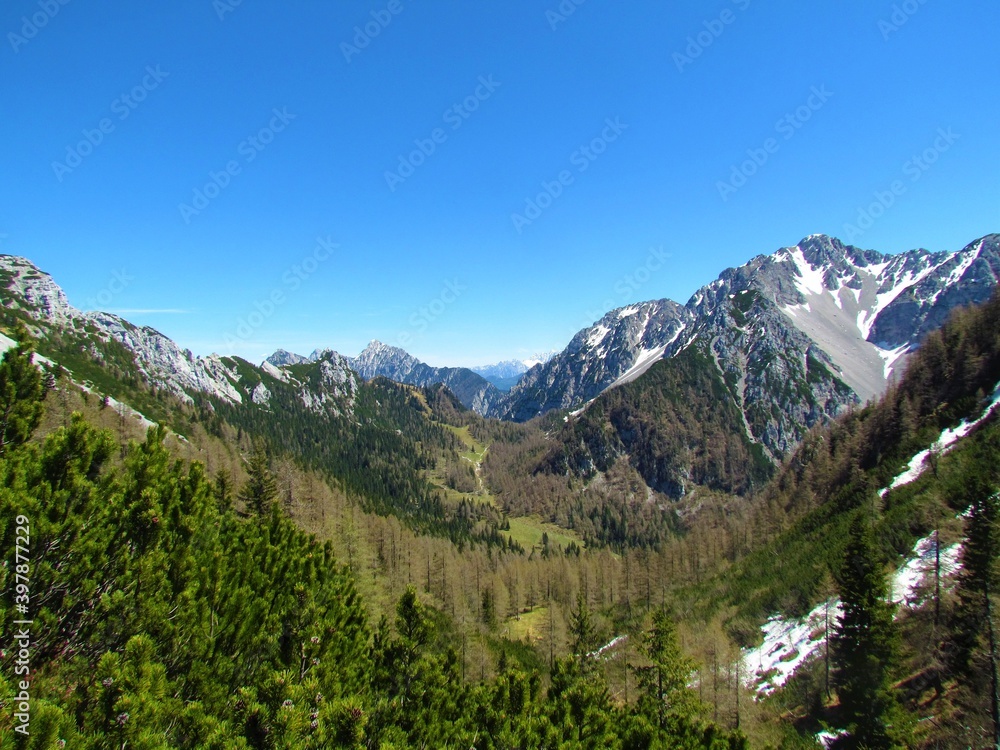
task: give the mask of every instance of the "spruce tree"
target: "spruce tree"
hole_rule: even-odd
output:
[[[652,616],[652,625],[646,636],[643,651],[651,663],[647,666],[634,668],[641,691],[640,706],[651,720],[655,720],[660,728],[666,727],[666,720],[669,715],[689,716],[695,713],[697,706],[696,695],[687,687],[691,673],[695,670],[695,663],[683,654],[673,620],[665,607],[659,607]]]
[[[248,480],[239,493],[239,499],[243,502],[250,513],[257,516],[268,516],[273,506],[278,493],[276,482],[270,471],[268,457],[262,443],[256,442],[247,466]]]
[[[975,687],[977,682],[978,665],[985,662],[986,677],[990,687],[989,707],[994,746],[1000,749],[1000,676],[998,672],[998,650],[994,619],[994,596],[1000,586],[1000,572],[997,567],[997,561],[1000,556],[1000,495],[993,490],[973,500],[968,520],[962,561],[963,570],[958,589],[959,602],[954,623],[955,662],[965,682]]]
[[[903,747],[900,741],[905,731],[904,723],[905,717],[892,692],[892,675],[899,662],[900,636],[893,620],[895,606],[889,603],[888,586],[874,546],[871,526],[862,513],[858,513],[852,522],[849,540],[838,581],[843,608],[833,638],[833,657],[835,668],[835,682],[849,732],[837,747],[878,750]]]

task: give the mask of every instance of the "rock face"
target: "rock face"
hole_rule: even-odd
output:
[[[335,415],[349,415],[353,412],[354,402],[361,383],[359,376],[351,367],[349,359],[331,350],[325,350],[321,352],[314,353],[317,359],[306,363],[310,365],[301,375],[301,379],[289,378],[289,382],[298,387],[301,399],[306,406],[314,411],[326,411]]]
[[[630,306],[611,311],[593,326],[577,333],[565,350],[545,363],[533,366],[507,396],[489,415],[523,422],[546,411],[577,406],[595,397],[608,387],[637,377],[654,362],[663,356],[668,347],[676,342],[694,319],[685,308],[669,300],[660,300]]]
[[[356,357],[348,360],[352,368],[363,378],[367,380],[380,376],[402,383],[423,387],[441,383],[448,387],[464,406],[480,414],[486,414],[503,398],[503,394],[483,377],[467,368],[437,368],[427,365],[398,347],[389,346],[378,341],[373,341]]]
[[[268,357],[266,361],[275,366],[280,367],[299,364],[303,364],[314,360],[287,351],[283,349],[279,349]]]
[[[940,326],[955,307],[985,301],[1000,280],[1000,234],[978,239],[959,252],[931,253],[922,249],[891,256],[846,245],[826,235],[813,235],[796,244],[721,273],[718,279],[695,293],[684,308],[668,300],[640,303],[611,311],[592,326],[579,332],[565,349],[546,364],[532,368],[487,415],[522,421],[552,409],[580,408],[606,390],[639,377],[657,360],[672,358],[696,341],[708,348],[745,418],[747,434],[773,457],[781,457],[796,444],[811,425],[835,415],[846,406],[880,395],[892,374],[928,332]]]
[[[19,308],[29,315],[38,325],[42,334],[61,327],[87,332],[104,340],[122,345],[134,356],[136,369],[150,384],[169,391],[186,402],[192,402],[192,392],[207,393],[233,403],[241,403],[244,397],[235,385],[241,376],[218,356],[197,357],[177,346],[173,341],[150,327],[138,327],[116,315],[100,312],[81,312],[70,305],[63,291],[51,278],[26,259],[13,256],[0,256],[0,300],[5,306]]]
[[[981,303],[987,300],[1000,279],[1000,235],[992,234],[972,243],[958,253],[949,254],[939,263],[920,274],[881,311],[870,330],[867,339],[885,349],[893,349],[918,342],[927,333],[942,326],[951,310],[957,307]],[[939,260],[942,254],[927,257]]]

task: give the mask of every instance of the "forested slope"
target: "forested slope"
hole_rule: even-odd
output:
[[[700,703],[682,681],[666,682],[670,702],[643,700],[623,707],[612,700],[593,656],[595,632],[585,597],[573,612],[572,655],[554,662],[549,688],[502,657],[495,678],[468,684],[447,622],[426,607],[411,587],[399,600],[394,621],[368,622],[349,572],[338,565],[331,547],[298,530],[281,512],[275,483],[260,453],[251,458],[237,513],[225,483],[210,483],[200,465],[173,460],[163,445],[163,429],[151,429],[144,443],[130,442],[122,452],[112,434],[95,429],[78,416],[35,443],[28,439],[40,423],[45,387],[26,343],[5,353],[0,368],[0,536],[7,551],[22,545],[25,561],[4,560],[1,636],[10,643],[14,619],[31,620],[26,672],[16,673],[13,659],[5,658],[0,669],[2,694],[30,691],[29,710],[20,713],[10,701],[0,717],[3,745],[37,748],[170,748],[645,747],[739,748],[745,741],[710,724]],[[653,620],[639,684],[647,695],[684,664],[669,617]]]

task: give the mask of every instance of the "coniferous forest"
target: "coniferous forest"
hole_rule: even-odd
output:
[[[0,528],[4,545],[2,693],[18,696],[22,648],[30,666],[30,704],[7,701],[0,725],[5,748],[683,748],[816,747],[821,731],[835,748],[992,747],[1000,727],[995,611],[1000,540],[1000,436],[995,412],[952,449],[931,451],[932,467],[913,482],[886,490],[913,455],[933,445],[942,431],[981,415],[1000,379],[1000,297],[956,313],[942,331],[930,334],[903,377],[879,402],[851,411],[831,426],[814,429],[768,483],[752,450],[709,437],[732,417],[696,400],[650,408],[649,401],[692,380],[713,389],[696,353],[655,373],[668,385],[621,388],[573,426],[545,418],[522,426],[486,420],[464,409],[447,390],[373,381],[359,400],[359,430],[329,414],[312,423],[274,383],[273,418],[174,403],[159,393],[166,425],[144,429],[51,366],[33,364],[33,349],[44,345],[14,319],[8,331],[19,341],[0,362]],[[842,607],[827,620],[828,647],[771,695],[761,694],[741,652],[760,643],[760,625],[776,613],[801,616],[830,596]],[[714,449],[694,461],[706,475],[696,510],[662,492],[659,503],[647,503],[651,476],[667,476],[639,454],[615,459],[606,448],[614,434],[644,434],[647,447],[700,423]],[[906,606],[891,596],[889,579],[918,539],[934,540],[938,567]],[[960,545],[955,574],[942,573],[942,551]],[[534,537],[518,524],[529,513],[539,525]],[[16,638],[24,618],[30,620],[28,645]],[[606,431],[605,416],[630,430]]]
[[[4,742],[31,748],[160,748],[653,747],[744,748],[742,736],[712,724],[681,676],[686,667],[665,612],[657,616],[645,642],[644,700],[624,706],[613,699],[591,654],[598,646],[585,597],[572,613],[570,652],[553,663],[548,687],[543,691],[540,676],[501,653],[489,679],[465,679],[450,625],[409,586],[391,611],[373,622],[363,605],[351,575],[330,544],[300,530],[281,512],[277,486],[262,451],[250,457],[246,482],[238,490],[210,480],[202,466],[174,459],[164,446],[163,428],[151,429],[145,439],[120,446],[109,431],[97,429],[78,414],[37,442],[28,439],[39,423],[46,386],[26,340],[6,354],[0,367],[4,420],[2,424],[2,539],[10,550],[21,540],[34,565],[4,567],[4,623],[12,622],[21,590],[32,617],[30,735],[19,734],[10,714],[4,716]],[[3,694],[15,694],[18,676],[5,659]],[[666,701],[656,701],[657,676],[670,675]],[[23,588],[13,582],[23,570]]]

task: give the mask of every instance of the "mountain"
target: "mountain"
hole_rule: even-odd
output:
[[[0,259],[0,295],[8,317],[16,310],[31,320],[36,332],[53,335],[51,343],[66,355],[55,359],[67,367],[84,352],[107,370],[106,374],[116,375],[128,381],[138,376],[152,387],[165,390],[185,402],[192,403],[194,394],[208,394],[233,403],[241,403],[247,394],[236,386],[240,376],[218,356],[197,357],[151,327],[137,326],[114,314],[101,312],[82,312],[70,305],[64,292],[49,275],[24,258],[2,255]]]
[[[443,383],[464,406],[484,415],[522,422],[551,410],[580,409],[610,388],[636,381],[658,360],[669,360],[695,344],[715,365],[741,415],[747,438],[775,460],[787,454],[811,426],[881,393],[893,371],[928,331],[936,329],[955,307],[984,301],[1000,276],[1000,235],[987,235],[955,253],[918,250],[892,256],[845,245],[835,238],[814,234],[799,243],[725,271],[682,306],[670,300],[646,301],[611,311],[592,326],[579,332],[562,352],[529,368],[507,395],[471,368],[433,368],[398,348],[374,341],[353,359],[318,349],[308,358],[279,349],[266,363],[279,371],[324,359],[344,379],[347,367],[368,381],[377,376],[420,387]],[[13,306],[29,317],[39,329],[54,330],[67,368],[85,352],[107,370],[96,377],[137,378],[190,404],[202,394],[231,403],[266,403],[266,393],[252,391],[235,359],[216,355],[196,357],[154,329],[134,325],[112,313],[76,311],[53,279],[23,258],[1,256],[0,279]],[[300,393],[306,406],[322,395]]]
[[[633,305],[609,312],[593,326],[577,333],[565,349],[546,363],[537,365],[528,370],[501,405],[499,411],[490,415],[522,422],[552,409],[563,409],[580,405],[618,382],[625,382],[636,377],[665,352],[691,322],[691,316],[683,307],[669,300],[662,300]]]
[[[514,359],[506,360],[493,364],[469,368],[488,380],[502,391],[507,392],[518,382],[523,374],[536,365],[543,364],[557,354],[558,350],[540,353],[524,359]]]
[[[953,308],[986,300],[1000,277],[1000,235],[992,234],[975,241],[959,252],[931,253],[922,249],[891,256],[853,247],[825,235],[814,235],[770,255],[758,256],[742,266],[724,271],[719,278],[696,292],[684,307],[667,299],[631,305],[610,312],[592,326],[579,332],[565,350],[543,365],[532,368],[489,415],[522,422],[552,409],[579,409],[605,391],[638,378],[658,360],[674,358],[696,342],[713,361],[745,419],[747,435],[776,458],[785,455],[814,423],[831,418],[849,405],[865,401],[881,393],[896,367],[929,331],[939,327]]]
[[[318,359],[315,352],[313,357],[306,357],[281,349],[279,349],[268,357],[266,361],[277,367],[306,363]]]
[[[429,366],[398,347],[390,346],[374,340],[356,357],[345,357],[329,349],[316,349],[308,358],[279,349],[264,361],[278,368],[332,358],[345,364],[366,380],[378,377],[384,377],[399,383],[421,387],[444,383],[465,407],[482,414],[499,402],[503,394],[485,378],[468,368],[438,368]]]
[[[488,412],[501,400],[502,394],[499,390],[480,375],[467,368],[432,367],[420,361],[400,348],[387,345],[378,341],[373,341],[356,357],[349,359],[350,365],[362,378],[369,379],[380,376],[399,382],[420,387],[426,387],[441,383],[448,387],[463,405],[480,414]]]

